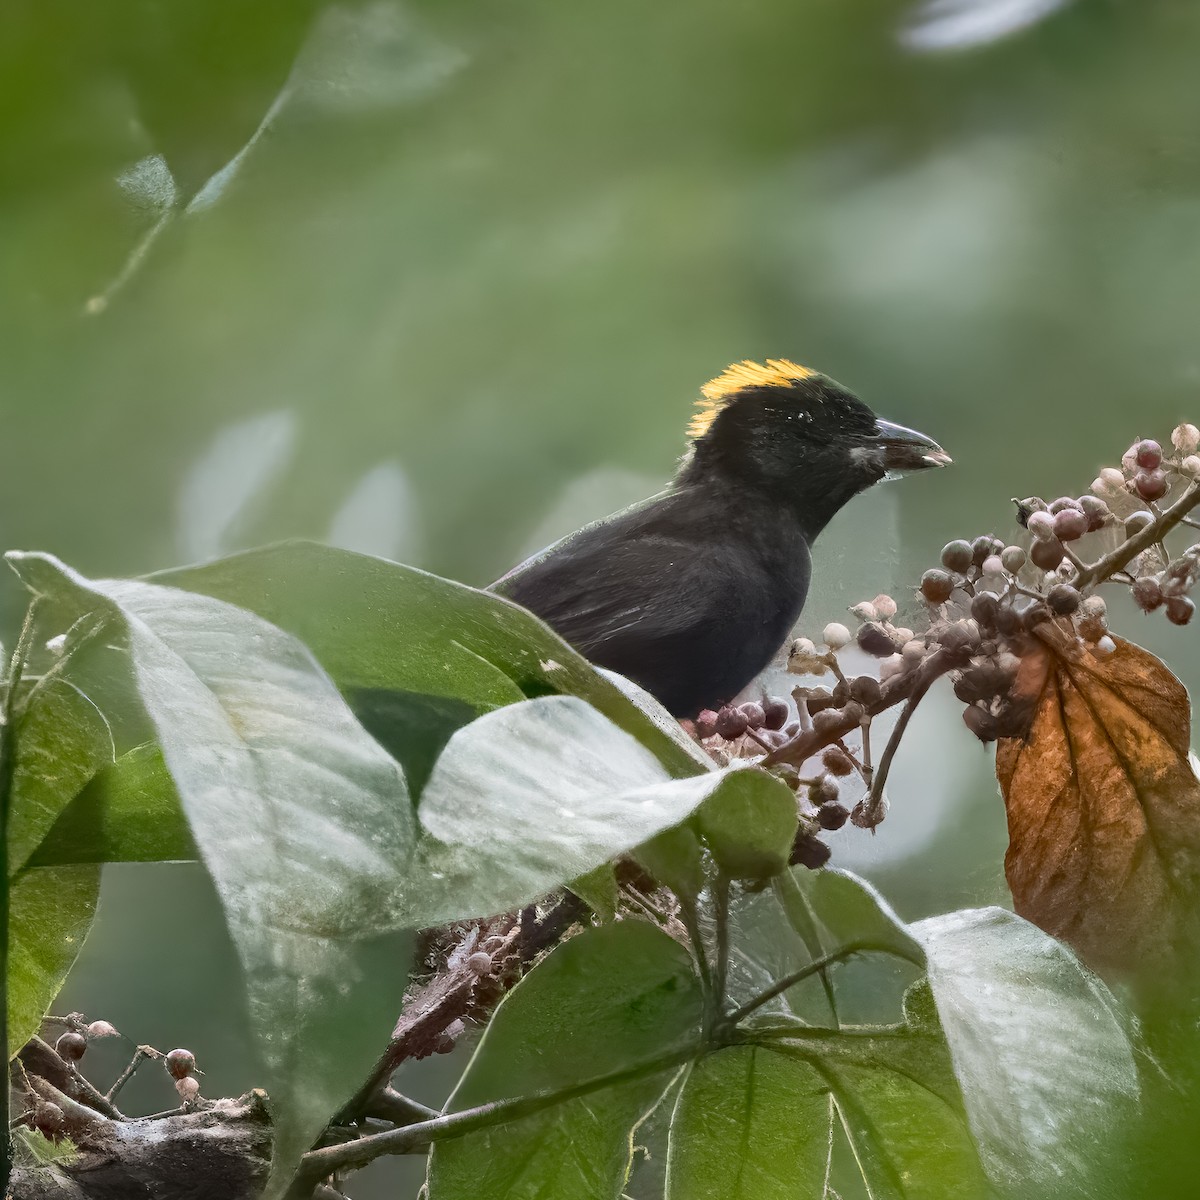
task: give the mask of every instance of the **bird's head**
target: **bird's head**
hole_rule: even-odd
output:
[[[851,497],[884,479],[905,472],[947,465],[951,460],[936,442],[924,435],[878,418],[866,404],[834,380],[787,360],[770,359],[764,364],[747,361],[734,364],[706,385],[689,431],[693,445],[681,471],[681,483],[700,482],[715,475],[738,487],[765,493],[774,503],[793,508],[813,537]]]

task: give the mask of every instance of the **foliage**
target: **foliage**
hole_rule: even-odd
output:
[[[99,861],[200,859],[213,878],[241,961],[277,1138],[271,1195],[282,1195],[303,1154],[368,1071],[400,1006],[412,930],[517,908],[568,884],[595,905],[595,926],[561,942],[505,994],[444,1116],[429,1121],[431,1200],[479,1194],[609,1196],[640,1178],[636,1130],[665,1127],[668,1197],[808,1195],[828,1177],[829,1194],[848,1194],[856,1175],[875,1196],[1085,1195],[1101,1150],[1139,1092],[1131,1043],[1112,995],[1061,946],[1014,915],[984,910],[905,926],[867,885],[840,871],[786,867],[790,844],[809,827],[784,779],[746,762],[717,767],[645,696],[596,672],[529,616],[493,597],[382,561],[295,543],[146,582],[90,581],[44,555],[11,556],[34,598],[33,625],[42,641],[67,625],[66,643],[20,686],[11,818],[18,875],[11,890],[15,963],[39,946],[44,958],[14,975],[9,1020],[23,1038],[48,1006],[89,919]],[[104,721],[72,682],[98,640],[119,649],[154,741],[115,749]],[[609,864],[628,853],[677,890],[657,919],[635,913]],[[308,1154],[293,1192],[381,1153],[370,1136]],[[354,715],[365,694],[404,702],[373,704],[374,739]],[[746,906],[774,914],[769,946]],[[875,963],[868,996],[856,971]]]

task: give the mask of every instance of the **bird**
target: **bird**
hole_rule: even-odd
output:
[[[928,436],[880,418],[848,388],[786,358],[735,362],[704,386],[688,431],[689,444],[670,485],[657,495],[579,529],[512,569],[488,588],[532,612],[593,664],[621,674],[655,697],[677,719],[733,701],[768,665],[789,636],[802,612],[811,577],[811,545],[835,514],[856,495],[889,476],[950,464],[950,456]]]

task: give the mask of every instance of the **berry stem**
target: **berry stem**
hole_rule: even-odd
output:
[[[873,829],[880,821],[884,787],[894,758],[912,715],[934,681],[945,671],[936,661],[936,655],[927,661],[917,673],[918,677],[896,724],[892,730],[877,767],[871,774],[865,816],[868,827]]]

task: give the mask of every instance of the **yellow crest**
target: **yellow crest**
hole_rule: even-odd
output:
[[[745,389],[759,387],[788,387],[817,373],[787,359],[767,359],[764,365],[747,359],[731,365],[701,388],[701,399],[697,403],[697,410],[687,431],[692,438],[698,438],[706,433],[717,416],[735,394]]]

